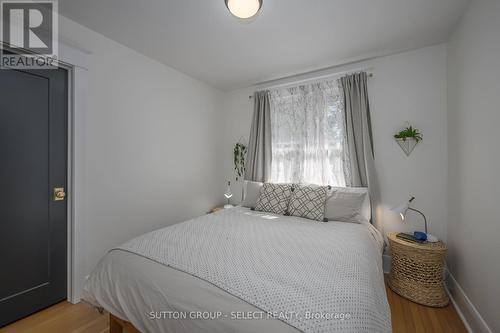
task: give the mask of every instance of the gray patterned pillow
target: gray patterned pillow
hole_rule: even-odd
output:
[[[300,185],[295,187],[289,206],[288,211],[290,215],[301,217],[313,220],[324,221],[325,207],[328,191],[328,187],[326,186]]]
[[[269,212],[277,214],[286,214],[292,191],[292,184],[282,184],[264,183],[260,191],[258,199],[256,205],[255,210],[260,211]]]

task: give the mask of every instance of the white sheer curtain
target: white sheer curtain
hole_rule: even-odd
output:
[[[272,146],[271,182],[280,182],[309,183],[336,186],[345,186],[348,160],[345,155],[347,153],[345,124],[343,108],[343,94],[341,85],[335,80],[283,89],[271,90],[270,96]]]

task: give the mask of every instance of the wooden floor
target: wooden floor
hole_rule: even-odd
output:
[[[426,332],[459,333],[467,333],[466,328],[451,303],[447,306],[443,308],[436,308],[428,307],[414,303],[400,296],[392,291],[386,284],[386,288],[388,299],[391,309],[392,325],[394,333]]]
[[[83,302],[75,305],[67,302],[62,302],[0,329],[0,333],[109,333],[109,314],[102,315]]]
[[[0,329],[0,333],[109,333],[108,321],[109,315],[102,315],[83,303],[73,305],[67,302],[63,302],[58,304],[19,321]],[[391,309],[393,329],[394,333],[424,332],[463,333],[467,332],[458,315],[452,305],[439,309],[422,306],[407,300],[394,293],[386,286],[388,298]]]

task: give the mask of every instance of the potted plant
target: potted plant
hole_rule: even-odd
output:
[[[393,136],[397,139],[401,139],[405,142],[408,138],[416,140],[418,142],[422,140],[423,139],[422,135],[418,129],[414,128],[410,125],[402,130]]]
[[[418,143],[418,142],[422,141],[423,137],[419,129],[414,128],[410,125],[409,125],[403,129],[399,132],[394,135],[396,141],[406,154],[408,157]]]

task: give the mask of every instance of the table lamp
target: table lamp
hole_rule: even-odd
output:
[[[391,209],[391,210],[399,215],[403,222],[405,221],[407,213],[410,210],[419,213],[423,217],[424,221],[425,229],[425,233],[420,232],[416,231],[414,233],[414,237],[420,240],[426,240],[429,242],[436,242],[439,240],[434,236],[428,233],[427,219],[424,214],[420,211],[409,206],[413,201],[416,197],[412,197],[407,201],[406,201]]]
[[[233,207],[230,203],[230,199],[233,195],[232,191],[231,190],[231,183],[232,182],[228,181],[226,191],[224,194],[227,200],[227,204],[224,207],[225,209]]]

